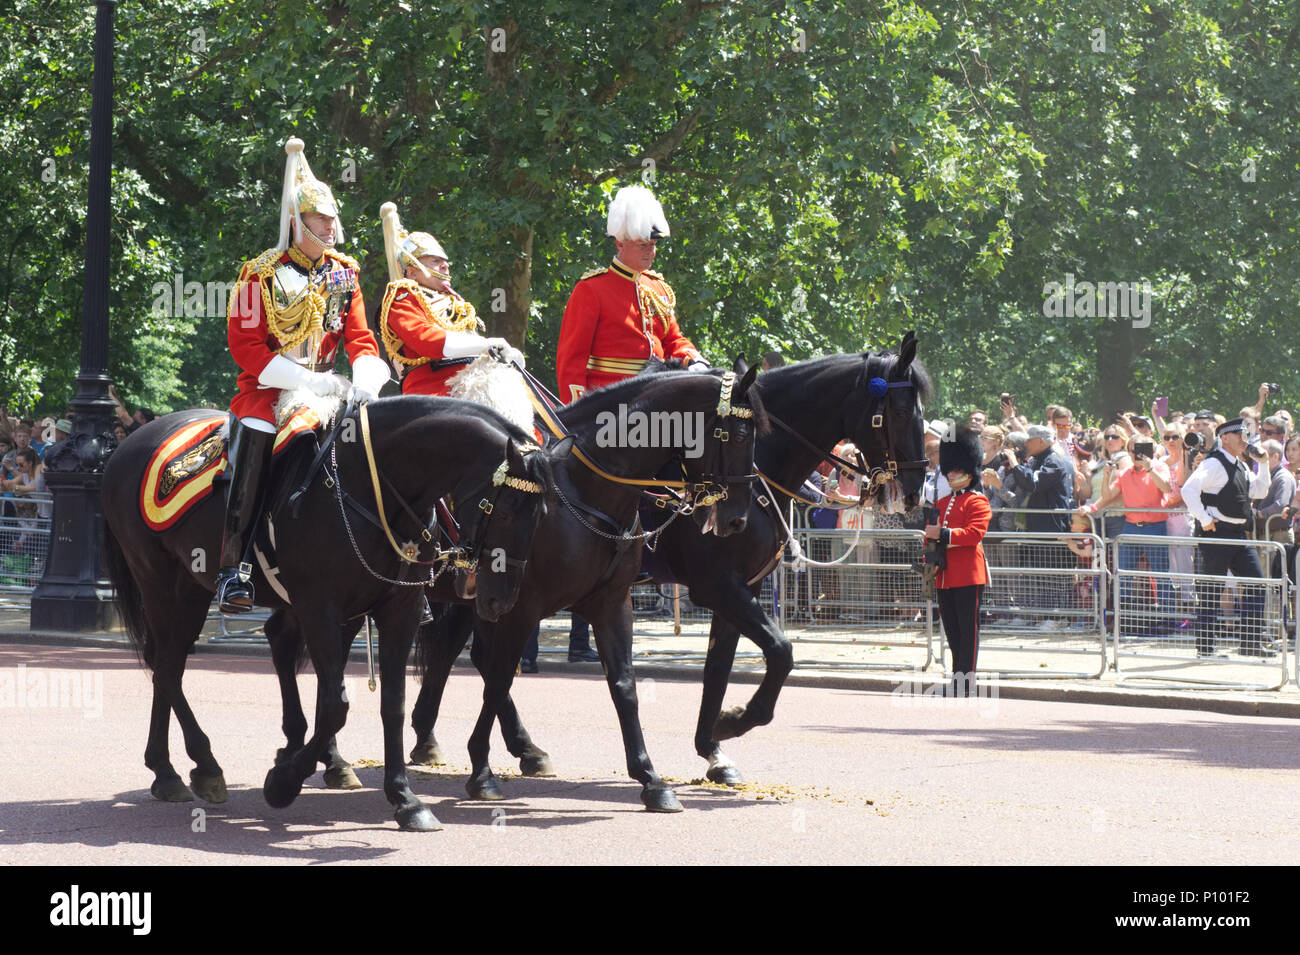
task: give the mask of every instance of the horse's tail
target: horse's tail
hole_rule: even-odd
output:
[[[153,636],[149,628],[140,589],[130,569],[123,551],[111,528],[106,521],[104,541],[109,575],[115,591],[115,602],[121,619],[138,657],[144,666],[151,667],[154,654]]]
[[[415,642],[415,652],[414,661],[419,680],[423,682],[425,678],[434,668],[451,636],[450,629],[453,619],[453,610],[457,605],[430,602],[430,609],[433,619],[418,629]]]

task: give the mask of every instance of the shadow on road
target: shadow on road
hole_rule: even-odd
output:
[[[1193,722],[1154,721],[1148,722],[1063,721],[1032,727],[956,726],[949,728],[888,728],[865,726],[804,725],[799,728],[815,732],[920,738],[957,747],[1012,751],[1090,752],[1105,755],[1138,755],[1220,767],[1290,770],[1300,769],[1300,753],[1294,721],[1271,723],[1255,720],[1245,724],[1201,720]],[[997,716],[987,716],[987,722],[993,723]]]
[[[0,846],[53,846],[122,847],[124,863],[130,861],[130,846],[166,846],[205,853],[205,862],[220,861],[221,855],[313,864],[378,861],[409,846],[408,840],[428,840],[434,848],[439,833],[400,833],[382,789],[382,769],[362,768],[356,770],[366,789],[343,792],[307,787],[292,805],[279,811],[265,805],[260,789],[231,788],[228,803],[162,803],[145,790],[130,790],[102,800],[44,800],[0,802]],[[559,827],[608,822],[623,813],[642,813],[639,784],[617,780],[504,777],[500,780],[509,798],[490,802],[470,800],[463,795],[464,774],[411,772],[413,788],[445,826],[547,830]],[[746,808],[753,800],[682,785],[674,787],[686,811]],[[590,808],[544,804],[554,800],[581,801]]]

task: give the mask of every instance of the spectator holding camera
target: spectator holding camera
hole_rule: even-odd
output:
[[[1115,476],[1121,471],[1131,466],[1132,460],[1126,450],[1130,437],[1129,431],[1119,422],[1110,425],[1102,432],[1101,445],[1097,450],[1100,457],[1093,463],[1090,477],[1090,502],[1098,502],[1107,497],[1114,483]],[[1114,496],[1104,504],[1099,504],[1096,511],[1102,513],[1101,534],[1107,541],[1122,532],[1124,519]]]
[[[981,441],[986,453],[995,439],[999,449],[994,453],[991,461],[986,460],[981,479],[993,513],[991,529],[998,532],[1012,532],[1016,530],[1015,515],[1007,510],[1022,507],[1030,487],[1017,478],[1015,471],[1019,459],[1026,456],[1025,447],[1027,436],[1024,432],[1013,431],[1000,438],[981,436]]]
[[[1244,424],[1239,418],[1226,421],[1216,430],[1220,445],[1208,452],[1186,481],[1182,492],[1189,514],[1196,520],[1204,575],[1196,585],[1198,599],[1197,646],[1199,656],[1214,656],[1215,622],[1218,611],[1223,582],[1206,578],[1222,577],[1230,570],[1238,578],[1262,578],[1263,574],[1256,548],[1218,543],[1248,539],[1252,515],[1251,501],[1266,499],[1271,479],[1266,466],[1252,474],[1246,463],[1248,445],[1243,433]],[[1243,654],[1261,657],[1272,656],[1273,652],[1262,646],[1263,596],[1258,587],[1243,586],[1240,601],[1239,643]]]
[[[1262,441],[1261,447],[1267,455],[1267,470],[1271,478],[1267,495],[1254,509],[1256,539],[1280,542],[1287,547],[1294,543],[1289,509],[1296,492],[1296,479],[1286,467],[1283,458],[1284,448],[1276,438]],[[1272,577],[1281,577],[1281,566],[1270,566]]]

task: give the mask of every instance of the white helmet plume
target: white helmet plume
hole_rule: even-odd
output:
[[[620,241],[643,240],[670,236],[670,231],[661,205],[650,190],[640,185],[622,187],[615,196],[609,207],[607,222],[607,234]]]

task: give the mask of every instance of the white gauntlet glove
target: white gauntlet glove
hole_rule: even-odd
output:
[[[509,345],[508,341],[502,338],[487,339],[489,345],[488,353],[498,360],[506,364],[516,364],[521,368],[525,367],[525,359],[521,351]]]
[[[291,390],[306,389],[319,396],[344,393],[347,386],[347,380],[333,373],[314,372],[281,355],[275,355],[258,376],[259,384],[269,388]]]
[[[354,383],[348,396],[349,401],[355,401],[359,404],[364,404],[377,398],[382,388],[389,379],[389,368],[378,356],[362,355],[353,364],[353,373]]]

